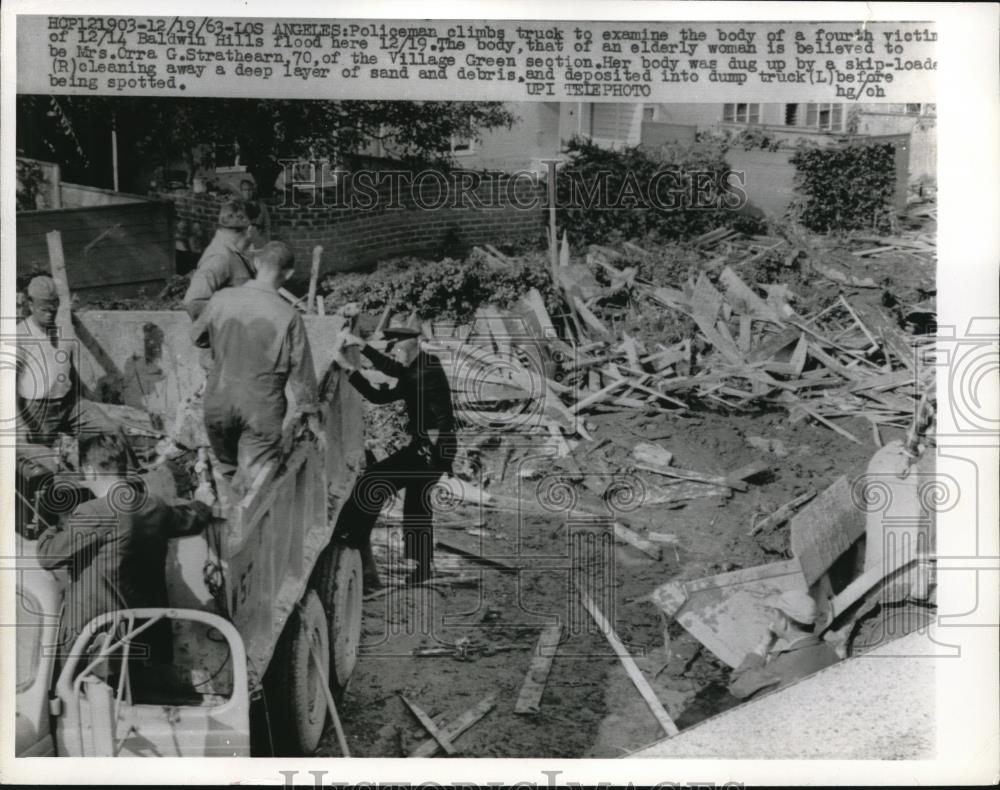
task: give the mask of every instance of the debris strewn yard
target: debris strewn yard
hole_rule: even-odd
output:
[[[876,450],[925,429],[934,369],[919,363],[934,324],[934,208],[918,204],[895,236],[818,236],[775,222],[765,236],[719,228],[682,245],[648,246],[635,241],[573,249],[563,239],[552,273],[565,310],[550,311],[542,294],[531,289],[509,307],[482,305],[468,322],[423,319],[429,348],[447,362],[462,428],[457,476],[441,488],[436,506],[437,578],[418,588],[397,586],[406,569],[399,548],[400,504],[384,513],[374,537],[386,587],[367,599],[363,656],[342,710],[354,752],[371,756],[397,756],[443,749],[402,698],[419,705],[445,735],[463,732],[453,745],[467,756],[620,756],[734,705],[725,688],[729,667],[658,606],[653,593],[663,585],[776,564],[793,557],[790,521],[842,477],[857,478]],[[369,447],[378,457],[399,441],[399,422],[391,407],[369,408]],[[493,245],[473,251],[498,269],[522,263]],[[672,282],[657,275],[666,257],[688,261],[687,271]]]

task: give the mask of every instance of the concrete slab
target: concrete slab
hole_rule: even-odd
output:
[[[934,659],[931,638],[918,632],[902,637],[864,655],[845,660],[799,682],[749,702],[684,730],[678,735],[632,753],[628,758],[793,759],[856,759],[860,760],[929,759],[935,755],[935,668],[941,658]]]

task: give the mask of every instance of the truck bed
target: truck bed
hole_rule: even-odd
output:
[[[299,438],[285,458],[265,470],[242,500],[221,502],[220,520],[201,536],[174,540],[167,562],[168,586],[172,606],[209,609],[229,617],[242,634],[253,671],[263,675],[285,622],[305,590],[313,568],[331,536],[340,505],[353,483],[364,457],[363,408],[361,399],[332,361],[333,338],[342,325],[341,317],[304,317],[321,390],[323,427],[326,437],[326,453],[310,438]],[[189,339],[191,320],[181,311],[84,311],[75,318],[81,346],[78,365],[86,393],[97,400],[121,403],[142,410],[173,433],[179,409],[202,384],[204,376],[199,353]],[[214,590],[205,582],[206,561],[211,561],[221,570]],[[157,485],[170,486],[169,477],[156,472]]]

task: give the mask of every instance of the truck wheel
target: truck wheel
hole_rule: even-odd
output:
[[[327,547],[316,566],[313,587],[319,595],[327,615],[331,647],[329,678],[332,690],[337,700],[341,698],[356,665],[361,636],[362,618],[362,564],[360,551],[349,547],[335,544]]]
[[[880,604],[860,618],[852,630],[848,645],[848,656],[860,655],[900,637],[918,630],[927,628],[934,620],[935,614],[933,608],[909,602]]]
[[[327,617],[316,591],[308,590],[303,599],[290,617],[280,638],[268,675],[269,716],[276,750],[281,756],[310,756],[318,746],[327,718],[327,706],[322,686],[323,680],[311,656],[311,645],[318,645],[322,665],[329,664],[329,647]]]

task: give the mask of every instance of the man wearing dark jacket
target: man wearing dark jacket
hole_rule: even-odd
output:
[[[49,528],[38,541],[39,562],[48,570],[68,572],[69,580],[60,630],[61,652],[68,651],[85,626],[98,615],[121,608],[160,607],[168,606],[165,571],[168,539],[198,533],[210,521],[214,496],[208,484],[199,485],[193,502],[171,505],[148,493],[141,481],[126,478],[127,454],[121,438],[114,433],[80,438],[80,462],[86,488],[95,496],[76,507],[65,524]],[[170,629],[154,626],[143,640],[160,662],[170,663]]]
[[[808,594],[802,591],[789,591],[768,601],[768,606],[776,612],[766,635],[733,672],[729,690],[738,699],[749,699],[764,692],[779,689],[835,663],[840,660],[834,649],[812,633],[818,614],[816,604]]]
[[[358,479],[339,516],[335,534],[349,544],[363,550],[367,547],[370,533],[386,500],[404,488],[404,557],[418,563],[412,582],[423,581],[432,576],[433,538],[430,490],[443,474],[451,472],[456,446],[450,385],[439,360],[420,349],[419,330],[395,326],[382,334],[390,341],[393,359],[379,352],[351,333],[344,336],[343,346],[361,345],[363,354],[377,370],[396,379],[394,387],[377,389],[341,354],[337,362],[351,373],[350,380],[353,386],[371,402],[381,405],[402,399],[406,406],[411,441],[407,446],[367,468]]]

